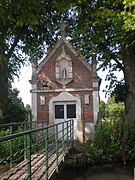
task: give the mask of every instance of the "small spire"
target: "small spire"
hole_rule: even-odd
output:
[[[92,63],[93,75],[96,76],[97,76],[97,72],[96,68],[97,62],[96,58],[96,54],[93,54],[92,57]]]
[[[61,31],[61,37],[65,37],[66,35],[65,28],[67,27],[67,23],[63,21],[59,24]]]
[[[97,54],[93,53],[92,58],[92,62],[95,66],[97,64],[96,55]]]
[[[36,57],[32,57],[30,60],[31,64],[32,64],[32,68],[37,68],[38,64],[37,58]]]

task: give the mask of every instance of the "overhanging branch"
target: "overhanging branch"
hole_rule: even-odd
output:
[[[15,38],[15,39],[11,47],[8,52],[7,57],[8,59],[11,58],[12,55],[14,50],[15,50],[15,46],[16,48],[18,41],[19,43],[20,36],[22,32],[22,30],[25,28],[23,27],[22,27],[19,32]]]
[[[113,60],[117,63],[117,64],[120,69],[124,72],[124,66],[116,59]]]

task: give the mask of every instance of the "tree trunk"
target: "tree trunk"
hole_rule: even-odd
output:
[[[124,54],[123,52],[124,61],[125,71],[124,73],[125,83],[127,90],[127,94],[125,102],[125,109],[126,119],[129,120],[135,120],[135,44],[132,44],[129,48],[125,49]]]
[[[7,112],[8,102],[8,64],[5,59],[4,61],[1,57],[0,59],[0,123],[6,123]]]
[[[16,37],[12,45],[8,51],[6,46],[5,40],[6,38],[0,37],[0,123],[6,123],[7,119],[8,111],[8,80],[9,74],[8,69],[9,59],[11,58],[13,51],[14,51],[17,44],[19,40],[19,36],[16,36]],[[9,51],[8,52],[6,55],[5,52],[6,52]]]

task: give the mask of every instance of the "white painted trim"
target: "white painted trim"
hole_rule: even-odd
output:
[[[46,96],[40,95],[40,105],[42,106],[46,104]]]
[[[73,48],[73,47],[65,37],[60,37],[62,38],[58,40],[55,46],[47,55],[42,61],[39,65],[37,69],[37,73],[40,71],[45,64],[51,57],[54,53],[60,46],[63,42],[65,43],[72,52],[85,66],[86,68],[87,66],[88,70],[92,72],[92,65],[91,67],[90,63],[88,63],[86,59],[77,51]]]
[[[32,121],[37,121],[37,92],[32,92],[32,96],[31,94],[32,98]],[[33,84],[32,87],[32,89],[36,89],[37,88],[37,84]]]
[[[94,136],[94,123],[85,122],[85,142],[89,141],[88,140],[93,138]]]
[[[67,88],[65,89],[49,89],[45,90],[41,89],[43,90],[32,89],[31,91],[32,93],[37,92],[69,92],[82,91],[93,91],[93,88]]]
[[[93,91],[93,111],[94,119],[94,123],[96,123],[98,119],[99,111],[99,91],[95,91],[97,90]],[[94,83],[96,82],[93,82],[93,87],[95,84]]]
[[[90,63],[88,63],[86,59],[79,53],[81,52],[79,52],[74,48],[73,47],[66,38],[62,38],[64,42],[65,42],[68,47],[79,60],[91,71],[92,71],[92,65],[91,67]]]
[[[84,96],[84,100],[85,104],[89,104],[90,102],[90,95],[89,94],[85,94]]]
[[[82,140],[83,136],[82,138],[83,132],[82,134],[83,127],[82,129],[81,114],[81,102],[79,98],[74,96],[67,92],[61,92],[58,96],[54,97],[51,98],[49,102],[49,124],[54,124],[54,103],[59,102],[76,102],[76,122],[74,123],[77,123],[77,130],[75,130],[75,140],[77,137],[77,139],[81,138]]]

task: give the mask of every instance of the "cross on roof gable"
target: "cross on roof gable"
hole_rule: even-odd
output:
[[[61,31],[61,37],[65,37],[66,36],[66,32],[65,29],[67,26],[67,24],[63,21],[59,24]]]

